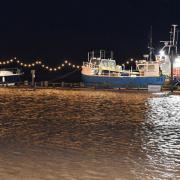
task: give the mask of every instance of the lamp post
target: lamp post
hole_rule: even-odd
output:
[[[174,88],[173,90],[174,79],[173,72],[173,68],[174,60],[177,54],[177,48],[178,36],[177,25],[172,25],[173,28],[171,34],[172,32],[172,39],[170,40],[171,46],[170,51],[170,55],[171,71],[171,78],[170,83],[171,81],[170,91],[173,92]]]
[[[35,87],[35,70],[31,70],[32,78],[31,86],[34,87]]]
[[[178,33],[179,31],[177,29],[177,25],[172,25],[172,28],[170,34],[170,41],[162,41],[160,42],[164,42],[165,45],[164,46],[160,52],[159,51],[160,56],[164,56],[165,54],[164,48],[168,48],[168,53],[170,61],[170,72],[171,70],[170,75],[170,91],[173,92],[174,80],[173,70],[174,60],[175,59],[177,55],[177,51],[178,37]]]
[[[171,50],[170,58],[171,68],[171,72],[170,85],[171,83],[170,87],[170,91],[173,92],[173,87],[174,81],[173,83],[174,79],[173,74],[173,70],[174,56],[174,52],[175,51]]]

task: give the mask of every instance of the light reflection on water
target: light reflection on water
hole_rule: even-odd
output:
[[[146,126],[144,126],[145,137],[145,141],[142,147],[145,151],[148,158],[147,165],[151,168],[146,171],[152,171],[156,177],[157,174],[161,179],[180,179],[180,96],[171,95],[171,96],[162,97],[158,98],[152,98],[148,100],[149,108],[147,114],[146,120],[145,122]]]
[[[4,179],[51,179],[74,180],[89,180],[94,179],[98,180],[143,179],[180,179],[180,137],[179,124],[180,96],[167,96],[155,97],[144,92],[120,92],[85,90],[43,90],[29,91],[21,89],[0,89],[0,177]]]

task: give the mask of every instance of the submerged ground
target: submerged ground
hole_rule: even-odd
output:
[[[33,91],[26,89],[12,89],[0,88],[0,179],[6,180],[13,179],[38,179],[78,180],[103,180],[138,179],[180,179],[180,111],[180,96],[174,95],[169,96],[165,95],[154,95],[143,92],[130,92],[83,90],[64,90],[46,89]]]

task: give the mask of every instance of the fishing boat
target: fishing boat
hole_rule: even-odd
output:
[[[160,65],[161,64],[157,61],[153,61],[141,60],[136,63],[136,71],[130,70],[126,70],[121,66],[116,64],[116,60],[114,60],[112,55],[110,58],[106,58],[105,55],[105,51],[101,50],[99,56],[94,57],[94,52],[88,53],[88,60],[87,62],[83,62],[82,70],[81,75],[82,73],[82,78],[85,85],[86,86],[92,86],[108,88],[139,88],[137,89],[144,88],[148,88],[148,85],[158,85],[162,86],[164,84],[165,80],[165,76],[161,74]]]
[[[1,87],[3,85],[8,86],[12,86],[20,82],[20,77],[22,74],[18,68],[8,68],[6,69],[0,69],[0,83]]]

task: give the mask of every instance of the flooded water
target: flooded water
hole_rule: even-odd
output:
[[[169,96],[165,95],[154,95],[143,92],[122,92],[83,90],[48,90],[48,89],[32,91],[23,89],[6,89],[0,88],[0,179],[7,180],[25,179],[42,180],[101,180],[168,179],[180,179],[180,96],[174,95]]]

